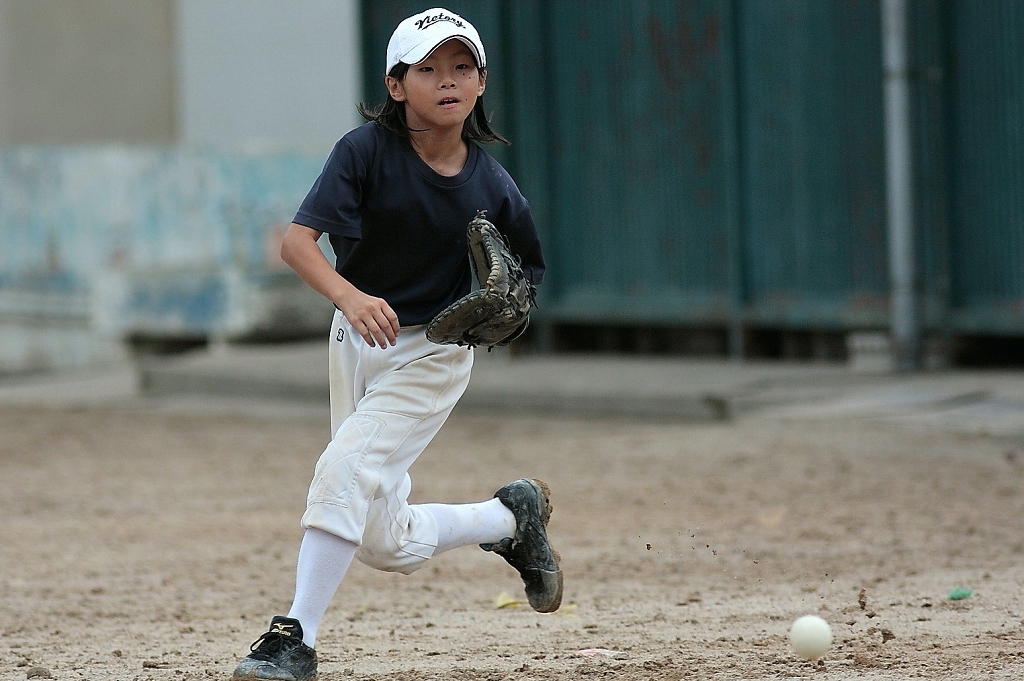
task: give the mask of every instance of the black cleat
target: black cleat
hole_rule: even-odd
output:
[[[259,679],[281,681],[310,681],[317,676],[317,658],[315,650],[302,642],[302,627],[297,619],[279,616],[275,616],[271,622],[269,631],[261,636],[251,647],[252,652],[239,663],[233,674],[232,679]]]
[[[494,496],[513,512],[517,525],[514,537],[507,537],[496,543],[479,545],[486,551],[492,551],[501,556],[521,574],[530,605],[536,611],[546,613],[557,611],[561,603],[563,588],[563,577],[559,567],[560,555],[550,546],[546,531],[552,508],[549,501],[549,488],[543,481],[522,479],[511,483],[500,489]]]

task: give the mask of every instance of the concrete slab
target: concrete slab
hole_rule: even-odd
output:
[[[509,413],[550,413],[680,420],[722,420],[767,404],[788,403],[795,398],[808,399],[824,394],[832,395],[840,382],[872,383],[878,379],[857,376],[838,365],[762,364],[670,358],[553,355],[539,356],[513,356],[506,350],[478,351],[470,385],[459,405],[460,410],[491,410]],[[149,360],[139,368],[142,394],[152,397],[184,394],[326,401],[329,396],[326,343],[307,343],[282,346],[226,346],[170,360]]]
[[[785,419],[882,419],[968,433],[981,432],[1016,438],[1024,437],[1024,371],[951,371],[906,375],[857,373],[844,365],[687,359],[662,357],[575,355],[513,356],[506,350],[478,351],[471,384],[456,410],[460,413],[482,412],[709,422],[752,416]],[[195,353],[90,371],[0,380],[0,404],[42,404],[62,407],[104,404],[203,413],[233,413],[326,419],[329,399],[326,341],[277,345],[223,345]]]
[[[171,358],[149,358],[139,364],[140,388],[143,395],[150,397],[178,395],[204,395],[208,396],[317,401],[329,401],[327,349],[325,342],[273,345],[217,345],[209,349]]]
[[[478,352],[471,382],[458,410],[639,418],[684,421],[716,421],[757,413],[785,418],[923,418],[926,413],[966,419],[965,423],[997,419],[1003,432],[1010,432],[1019,402],[1024,416],[1024,372],[949,372],[906,375],[858,373],[841,364],[758,362],[639,356],[564,355],[513,356],[505,349]],[[328,398],[326,342],[275,346],[226,346],[189,356],[145,364],[141,369],[140,387],[144,396],[197,395],[325,402]]]
[[[86,369],[66,370],[47,373],[6,377],[0,380],[0,404],[35,406],[44,405],[62,408],[80,408],[98,405],[127,405],[138,399],[141,394],[138,383],[138,371],[134,365],[127,363],[119,363]]]

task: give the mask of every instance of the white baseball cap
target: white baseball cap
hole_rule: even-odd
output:
[[[391,72],[392,68],[400,62],[412,65],[422,62],[441,44],[453,38],[465,43],[473,53],[477,61],[478,68],[486,68],[486,58],[484,48],[478,32],[469,22],[453,12],[440,8],[433,8],[405,19],[397,26],[388,43],[385,75]]]

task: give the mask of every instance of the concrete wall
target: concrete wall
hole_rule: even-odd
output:
[[[4,46],[0,55],[0,101],[0,144],[71,144],[117,142],[170,143],[176,138],[174,42],[173,38],[174,0],[93,0],[46,2],[35,0],[0,0],[0,35]]]
[[[155,148],[105,146],[70,148],[21,148],[0,150],[0,306],[0,374],[87,364],[111,358],[119,341],[130,335],[170,339],[262,337],[300,337],[328,329],[334,307],[300,281],[279,258],[280,237],[322,165],[323,157],[296,153],[266,154],[229,153],[189,147]]]
[[[12,61],[11,56],[12,30],[10,24],[11,0],[0,0],[0,144],[7,143],[13,141],[11,126],[13,112],[12,105],[14,99],[11,78]]]
[[[360,96],[359,0],[0,0],[0,374],[80,366],[122,358],[121,340],[131,333],[170,338],[288,337],[328,328],[334,308],[300,281],[277,257],[280,237],[336,140],[360,122],[354,107]]]
[[[53,144],[194,144],[329,150],[334,141],[361,121],[354,108],[361,95],[359,0],[47,0],[0,0],[0,145]]]
[[[355,107],[361,92],[358,0],[246,0],[180,0],[177,5],[180,139],[187,143],[273,147],[307,147],[326,153],[337,139],[361,122]]]

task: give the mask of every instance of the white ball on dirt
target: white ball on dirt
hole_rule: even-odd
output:
[[[820,617],[813,615],[799,617],[792,625],[789,632],[789,641],[793,651],[798,656],[807,660],[814,660],[823,656],[831,647],[833,640],[831,629],[828,623]]]

